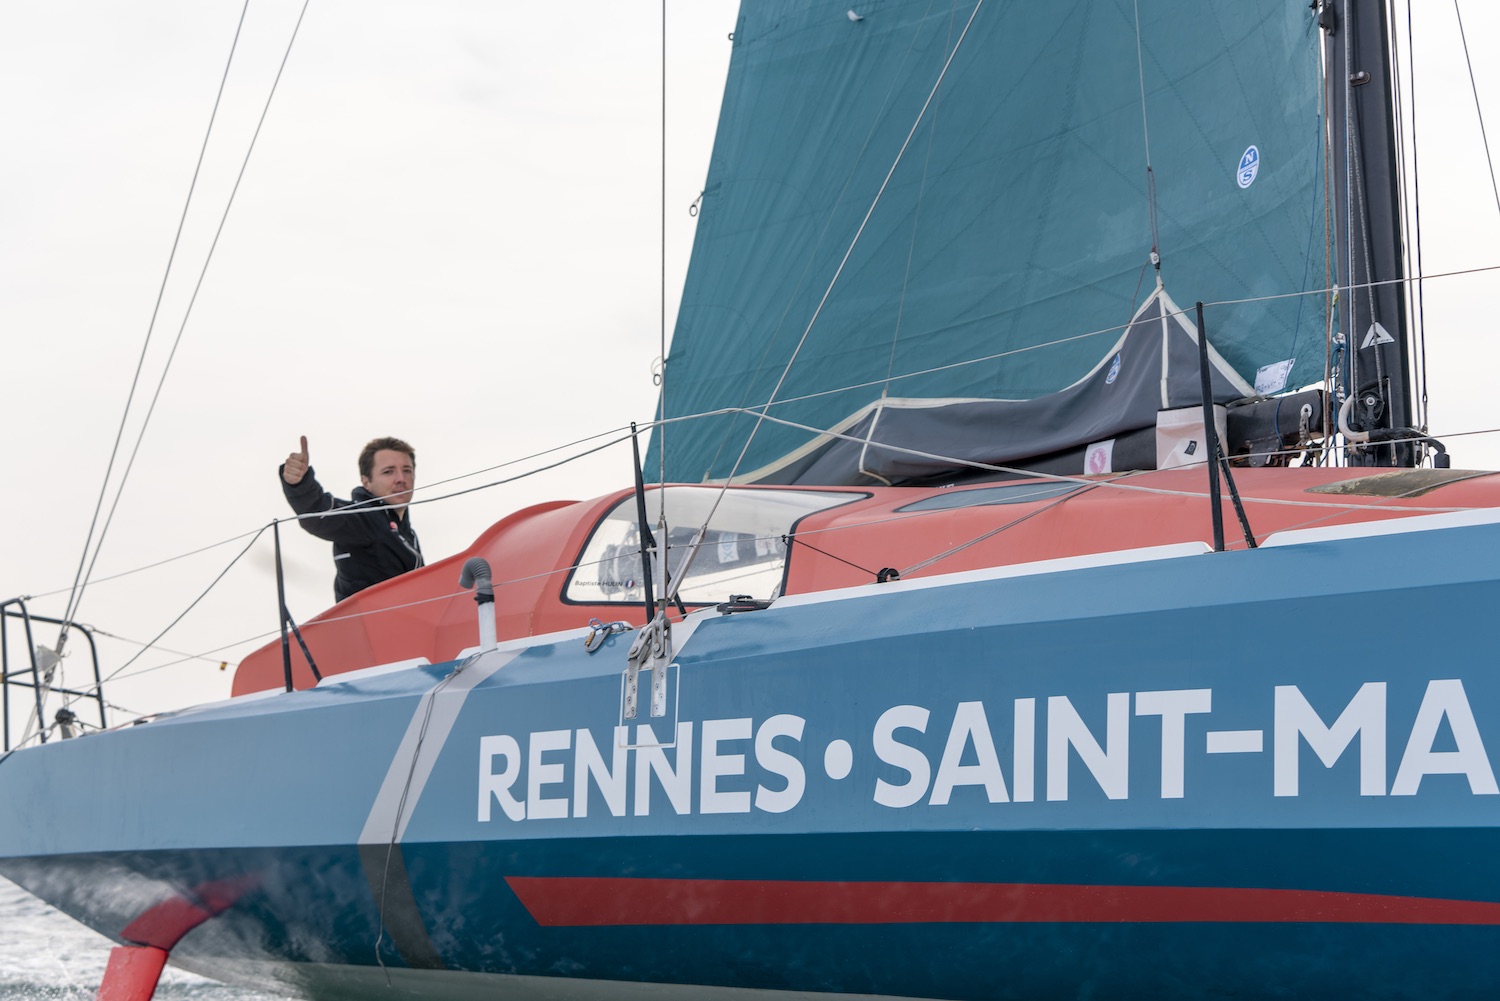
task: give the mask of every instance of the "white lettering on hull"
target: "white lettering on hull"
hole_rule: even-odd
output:
[[[834,784],[853,777],[875,805],[895,810],[1035,803],[1039,749],[1046,802],[1064,802],[1081,797],[1110,801],[1194,799],[1212,793],[1202,777],[1218,755],[1238,755],[1266,762],[1264,795],[1295,800],[1309,781],[1325,792],[1332,780],[1365,797],[1413,797],[1434,786],[1451,798],[1458,784],[1452,779],[1425,782],[1430,776],[1461,776],[1472,796],[1500,795],[1481,727],[1460,679],[1430,680],[1416,708],[1392,706],[1388,683],[1368,681],[1344,698],[1305,694],[1297,685],[1274,686],[1262,708],[1271,717],[1268,728],[1216,728],[1213,690],[1203,688],[1046,697],[1044,719],[1038,720],[1038,697],[961,701],[943,708],[900,704],[880,712],[863,743],[848,733],[818,733],[815,722],[795,714],[681,721],[669,746],[646,724],[595,732],[586,728],[486,735],[479,739],[478,822],[581,819],[607,812],[611,818],[703,815],[784,814],[797,808],[809,795],[808,769],[819,764]],[[1388,779],[1387,746],[1403,748],[1393,781]],[[1131,780],[1132,743],[1147,762]],[[1250,709],[1241,697],[1234,707],[1236,724]],[[1240,779],[1237,796],[1258,795]],[[1412,719],[1409,729],[1392,730],[1399,719]]]

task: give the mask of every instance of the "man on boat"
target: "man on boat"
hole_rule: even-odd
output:
[[[304,517],[298,522],[310,534],[333,543],[336,599],[340,601],[365,588],[424,565],[418,541],[407,510],[415,480],[415,453],[412,447],[397,437],[380,437],[366,443],[358,458],[361,486],[355,488],[349,500],[335,498],[318,483],[309,464],[307,437],[301,436],[299,450],[291,453],[280,469],[283,492],[292,509],[302,516],[327,512],[325,517]]]

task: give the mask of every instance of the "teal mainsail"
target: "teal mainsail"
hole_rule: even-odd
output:
[[[1151,253],[1159,250],[1163,288],[1178,304],[1208,303],[1209,340],[1244,382],[1272,391],[1322,380],[1326,314],[1322,297],[1298,294],[1326,286],[1317,28],[1306,3],[1272,0],[1216,4],[1179,0],[941,3],[912,0],[748,0],[742,8],[694,251],[666,367],[664,416],[711,415],[667,426],[665,460],[671,481],[716,480],[765,468],[883,398],[1030,400],[1069,388],[1102,364],[1157,285]]]

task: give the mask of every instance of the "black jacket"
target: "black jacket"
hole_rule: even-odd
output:
[[[320,485],[310,467],[299,484],[289,484],[278,474],[286,500],[298,515],[332,511],[353,506],[359,512],[300,519],[299,524],[313,536],[332,542],[336,573],[335,598],[340,601],[367,587],[424,565],[418,540],[406,511],[398,513],[385,505],[362,486],[354,489],[349,500],[336,499]]]

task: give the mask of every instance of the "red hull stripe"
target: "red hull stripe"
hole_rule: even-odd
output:
[[[1500,903],[1322,891],[1280,889],[925,882],[841,882],[513,876],[506,881],[534,919],[542,926],[960,923],[1295,922],[1479,925],[1500,925]]]

